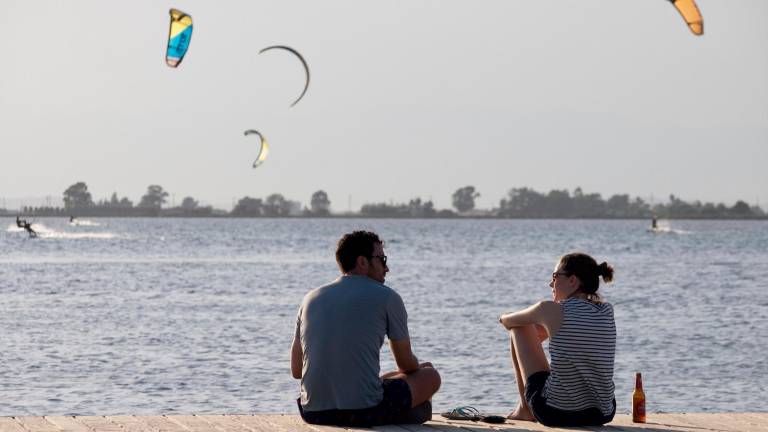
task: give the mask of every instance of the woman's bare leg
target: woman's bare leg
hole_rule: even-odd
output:
[[[524,381],[521,374],[517,358],[515,352],[514,341],[510,332],[510,347],[512,360],[515,371],[517,387],[518,387],[519,400],[515,409],[507,415],[507,419],[530,421],[536,421],[530,410],[524,396]]]
[[[530,421],[536,421],[525,399],[525,385],[527,381],[527,377],[536,372],[549,370],[549,365],[545,355],[537,329],[532,326],[515,327],[510,332],[510,349],[516,376],[519,398],[519,402],[515,410],[510,413],[507,417],[511,419]]]

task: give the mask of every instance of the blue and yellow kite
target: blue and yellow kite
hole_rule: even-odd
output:
[[[175,68],[181,63],[188,49],[191,39],[193,27],[192,18],[187,14],[176,9],[169,9],[170,19],[170,24],[166,57],[166,62],[168,66]]]

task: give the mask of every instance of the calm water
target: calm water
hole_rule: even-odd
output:
[[[342,233],[357,228],[374,229],[384,237],[391,270],[386,283],[401,294],[407,305],[414,350],[421,360],[433,362],[443,375],[443,387],[434,400],[435,410],[470,404],[490,412],[508,412],[517,401],[506,333],[496,320],[501,312],[518,309],[550,296],[548,281],[558,255],[580,249],[616,266],[616,281],[603,292],[615,308],[619,338],[615,378],[619,411],[628,412],[635,370],[643,372],[649,411],[767,411],[764,397],[768,383],[768,222],[677,221],[663,234],[648,233],[646,221],[342,220],[93,219],[71,227],[65,219],[37,219],[41,238],[30,239],[8,218],[0,220],[0,415],[43,414],[102,414],[294,412],[298,384],[289,374],[289,350],[297,308],[305,292],[338,276],[333,256],[335,242]],[[394,368],[386,346],[382,354],[383,369]]]

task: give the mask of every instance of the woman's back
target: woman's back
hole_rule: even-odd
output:
[[[605,303],[595,303],[577,298],[571,298],[562,302],[563,312],[563,321],[557,332],[552,338],[549,345],[551,373],[544,390],[548,405],[562,410],[575,411],[595,407],[606,415],[613,410],[614,391],[613,374],[615,354],[616,331],[612,305]]]

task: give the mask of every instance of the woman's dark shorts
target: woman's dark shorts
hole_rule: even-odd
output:
[[[383,387],[383,399],[377,406],[361,409],[337,409],[321,411],[304,411],[298,398],[297,402],[300,414],[304,421],[311,424],[367,427],[387,424],[420,423],[429,420],[429,417],[420,421],[414,421],[413,411],[411,407],[412,401],[412,396],[407,382],[401,379],[383,379],[382,383]],[[431,403],[428,410],[431,417]]]
[[[602,425],[610,422],[614,418],[616,407],[616,402],[614,398],[613,402],[613,409],[609,415],[604,415],[598,408],[592,408],[576,411],[567,411],[548,406],[546,397],[542,395],[543,389],[550,374],[550,371],[541,371],[532,374],[528,378],[525,388],[525,398],[534,416],[541,424],[552,427],[555,426],[591,426]]]

